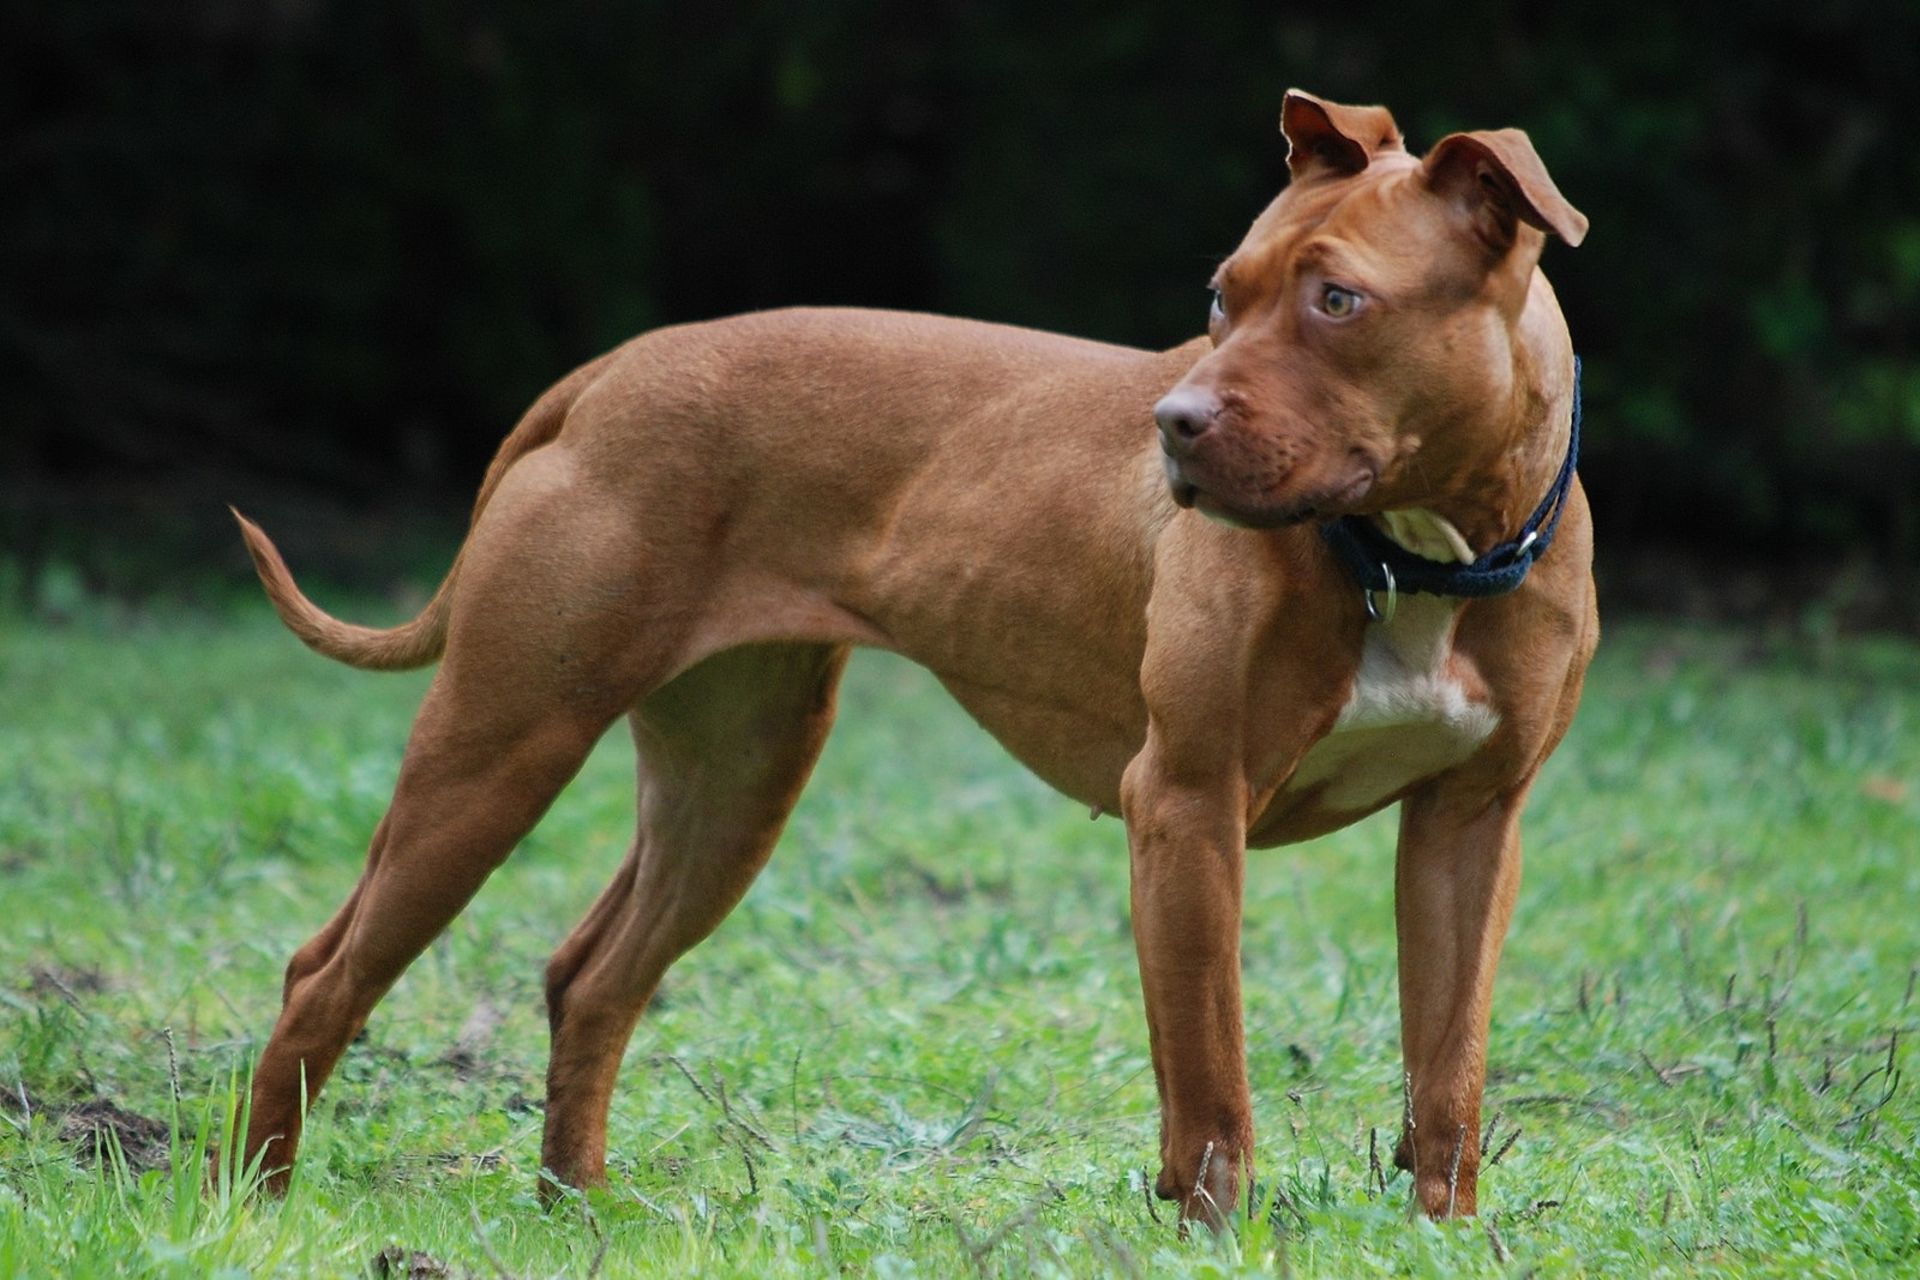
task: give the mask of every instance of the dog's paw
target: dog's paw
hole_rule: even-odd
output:
[[[1163,1164],[1155,1183],[1155,1195],[1160,1199],[1178,1203],[1182,1222],[1201,1222],[1218,1231],[1229,1221],[1238,1201],[1244,1155],[1222,1142],[1209,1142],[1190,1160],[1171,1160]]]

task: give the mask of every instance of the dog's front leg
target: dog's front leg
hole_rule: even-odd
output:
[[[1253,1157],[1253,1127],[1242,1027],[1239,948],[1245,848],[1245,786],[1239,775],[1200,781],[1168,769],[1151,740],[1127,771],[1121,795],[1131,851],[1132,912],[1154,1065],[1162,1106],[1162,1165],[1155,1187],[1158,1196],[1180,1202],[1182,1217],[1222,1226],[1233,1211]]]
[[[1451,787],[1443,780],[1408,798],[1403,804],[1396,876],[1396,891],[1403,1053],[1409,1096],[1397,1163],[1413,1173],[1416,1199],[1430,1217],[1476,1213],[1481,1108],[1493,981],[1520,879],[1521,847],[1518,827],[1526,786],[1498,796]]]

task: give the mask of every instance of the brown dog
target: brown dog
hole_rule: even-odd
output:
[[[255,1074],[246,1149],[284,1173],[295,1155],[302,1110],[385,991],[524,837],[609,725],[626,714],[639,749],[638,834],[618,875],[547,967],[552,1033],[544,1166],[573,1186],[602,1181],[609,1099],[629,1034],[668,966],[722,921],[762,867],[829,731],[843,662],[854,645],[889,648],[923,663],[1019,758],[1069,797],[1125,815],[1131,850],[1133,919],[1162,1114],[1159,1193],[1213,1219],[1235,1204],[1254,1148],[1241,1019],[1239,938],[1244,849],[1307,839],[1402,801],[1396,889],[1408,1120],[1398,1154],[1427,1213],[1473,1212],[1491,986],[1520,873],[1519,815],[1536,771],[1568,727],[1597,635],[1588,511],[1577,484],[1561,498],[1559,540],[1516,591],[1483,601],[1408,596],[1390,618],[1330,553],[1319,524],[1362,514],[1428,560],[1467,559],[1515,536],[1568,457],[1574,371],[1566,326],[1537,263],[1548,229],[1577,244],[1587,223],[1558,193],[1523,133],[1454,134],[1416,161],[1382,107],[1344,107],[1292,92],[1283,107],[1292,181],[1218,272],[1210,336],[1160,354],[933,316],[837,310],[767,313],[650,333],[573,373],[539,400],[504,443],[481,488],[469,537],[440,591],[414,621],[384,632],[341,623],[309,603],[260,529],[241,523],[267,592],[290,629],[320,653],[363,668],[402,669],[441,659],[360,882],[336,916],[291,959],[281,1015]]]

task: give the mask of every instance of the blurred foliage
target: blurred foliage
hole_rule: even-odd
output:
[[[226,471],[371,498],[465,489],[526,401],[573,364],[654,324],[798,301],[930,308],[1161,346],[1199,331],[1209,269],[1285,179],[1275,119],[1284,87],[1391,105],[1417,148],[1456,128],[1522,125],[1595,229],[1586,247],[1547,256],[1589,370],[1590,483],[1608,540],[1688,539],[1768,551],[1861,548],[1901,566],[1920,558],[1920,360],[1920,154],[1908,131],[1920,108],[1920,6],[1909,1],[1575,6],[1424,0],[1308,11],[1277,6],[838,0],[788,5],[421,3],[94,0],[7,10],[0,24],[0,482],[7,490]]]

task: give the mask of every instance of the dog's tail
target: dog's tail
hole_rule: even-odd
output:
[[[267,596],[286,627],[308,647],[329,658],[361,669],[396,671],[417,668],[436,660],[442,652],[453,587],[458,573],[458,560],[426,607],[414,619],[390,629],[371,628],[337,619],[312,602],[300,589],[276,546],[262,528],[231,507]]]
[[[345,622],[320,609],[300,589],[277,548],[263,529],[231,507],[267,596],[286,627],[308,647],[329,658],[365,670],[399,671],[422,667],[441,657],[464,547],[428,604],[412,620],[385,630]],[[476,523],[502,479],[518,460],[557,437],[570,407],[599,361],[559,383],[533,405],[504,441],[490,464],[475,501],[471,522]]]

